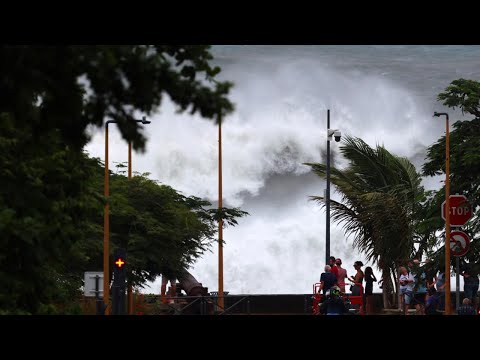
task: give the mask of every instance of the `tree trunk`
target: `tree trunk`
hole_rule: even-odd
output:
[[[399,281],[397,276],[396,275],[395,268],[391,273],[393,276],[393,280],[392,289],[394,289],[393,294],[394,294],[394,298],[393,305],[399,307],[401,306],[401,302],[399,288]]]
[[[388,309],[391,308],[391,301],[390,297],[391,293],[391,277],[389,272],[388,269],[383,269],[382,272],[382,280],[383,278],[382,286],[383,304],[384,309]]]

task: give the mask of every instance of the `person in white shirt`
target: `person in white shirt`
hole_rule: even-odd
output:
[[[403,266],[399,268],[400,275],[399,279],[400,285],[400,292],[402,296],[402,307],[405,315],[408,315],[408,311],[409,306],[412,302],[414,296],[413,292],[415,280],[413,274],[408,271],[407,268]]]

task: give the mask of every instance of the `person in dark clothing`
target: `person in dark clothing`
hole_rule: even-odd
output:
[[[319,292],[322,291],[323,295],[325,295],[327,290],[329,290],[332,286],[337,285],[337,279],[335,275],[331,272],[331,267],[327,264],[324,269],[325,272],[321,274],[320,281],[320,285]]]
[[[462,306],[459,307],[457,311],[457,314],[460,315],[476,315],[476,313],[475,309],[471,304],[471,302],[469,298],[464,298],[463,301]]]
[[[366,313],[368,314],[372,314],[373,312],[373,282],[376,282],[377,280],[375,276],[371,267],[366,267],[365,270],[365,284],[366,282],[364,296],[366,307]]]
[[[349,312],[348,308],[345,304],[340,294],[340,288],[337,286],[333,286],[327,293],[327,299],[321,304],[320,309],[320,313],[326,315],[341,315]]]
[[[435,288],[434,287],[427,289],[428,297],[429,295],[425,309],[425,314],[428,315],[441,315],[441,313],[439,310],[441,304],[440,303],[440,297]]]
[[[479,287],[479,278],[477,273],[473,270],[469,263],[465,268],[465,269],[461,274],[464,278],[464,293],[466,298],[469,298],[472,305],[475,306],[476,302],[476,298]]]

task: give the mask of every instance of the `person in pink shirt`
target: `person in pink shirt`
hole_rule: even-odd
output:
[[[340,287],[340,291],[343,293],[345,293],[345,280],[347,277],[347,270],[343,268],[342,267],[342,260],[339,258],[338,257],[335,261],[336,266],[338,274],[337,273],[337,278],[338,286]]]

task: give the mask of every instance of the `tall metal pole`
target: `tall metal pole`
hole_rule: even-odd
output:
[[[446,179],[445,183],[446,191],[446,226],[445,249],[445,314],[450,316],[451,312],[451,298],[450,275],[450,241],[451,237],[450,220],[450,158],[449,131],[449,119],[448,114],[444,113],[446,117]]]
[[[219,246],[218,251],[219,251],[218,258],[218,286],[219,290],[218,295],[218,303],[220,310],[224,310],[224,300],[223,277],[223,219],[220,217],[218,225],[218,242]],[[220,118],[218,129],[219,155],[218,159],[219,163],[218,181],[219,181],[218,191],[219,191],[218,197],[219,197],[218,203],[219,211],[221,211],[223,206],[222,201],[222,136],[221,127],[222,119]]]
[[[132,315],[133,313],[133,290],[132,285],[130,279],[128,279],[127,296],[127,311],[128,315]],[[128,179],[130,180],[132,177],[132,146],[130,140],[128,143]]]
[[[460,260],[458,256],[456,258],[456,309],[457,311],[460,305],[460,289],[459,285],[460,281]]]
[[[325,264],[329,264],[330,250],[330,138],[329,134],[330,126],[330,111],[328,108],[327,113],[327,161],[326,166],[327,164],[326,171],[326,240],[325,255],[326,257]]]
[[[450,316],[451,312],[451,303],[450,270],[450,240],[451,236],[450,219],[450,156],[449,133],[449,117],[447,113],[439,113],[435,112],[434,116],[446,115],[446,178],[445,182],[446,222],[445,249],[445,314]]]
[[[130,315],[134,314],[133,313],[133,288],[129,278],[128,280],[127,295],[127,313]],[[132,177],[132,145],[130,140],[128,143],[128,179],[130,180]],[[152,123],[148,119],[147,121],[145,116],[143,116],[141,120],[133,120],[138,123],[142,123],[143,125]]]
[[[110,299],[109,288],[110,283],[109,278],[109,198],[109,169],[108,146],[108,124],[112,121],[107,121],[105,127],[105,160],[104,189],[104,195],[105,199],[104,212],[104,233],[103,262],[104,274],[103,291],[103,295],[105,310],[105,315],[110,315],[109,297]]]

